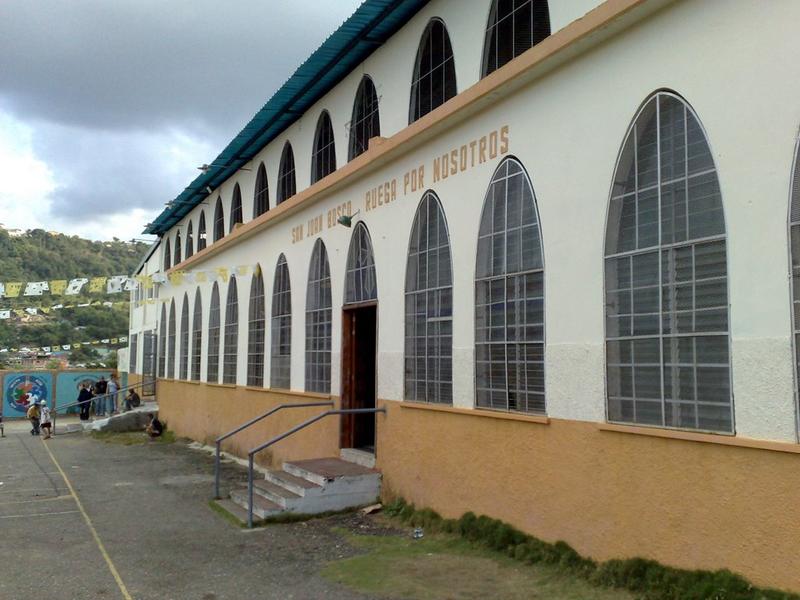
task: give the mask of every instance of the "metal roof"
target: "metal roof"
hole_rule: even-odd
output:
[[[161,235],[178,222],[207,196],[206,186],[215,189],[299,118],[318,100],[335,86],[424,6],[428,0],[366,0],[295,72],[269,100],[211,164],[211,168],[199,176],[179,195],[166,208],[154,221],[146,226],[144,233]]]

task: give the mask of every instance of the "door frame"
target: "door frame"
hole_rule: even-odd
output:
[[[375,404],[377,408],[378,370],[378,300],[372,300],[363,302],[346,304],[342,306],[342,322],[341,329],[342,333],[341,348],[341,384],[340,409],[359,408],[354,403],[354,394],[355,386],[354,382],[355,370],[352,366],[357,357],[352,356],[355,344],[352,343],[353,335],[352,331],[346,332],[346,326],[348,322],[352,329],[351,315],[361,309],[365,308],[374,307],[375,311],[375,353],[374,360],[375,376],[374,389]],[[340,426],[340,448],[354,448],[356,415],[341,415]],[[375,428],[375,450],[377,450],[377,415],[372,416],[376,419]],[[345,374],[349,375],[346,381]]]

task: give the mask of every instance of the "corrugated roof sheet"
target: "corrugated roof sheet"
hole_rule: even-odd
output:
[[[207,196],[206,186],[216,188],[300,117],[305,111],[338,83],[413,16],[429,0],[366,0],[294,73],[217,157],[209,170],[199,176],[145,229],[145,233],[162,234],[178,222]]]

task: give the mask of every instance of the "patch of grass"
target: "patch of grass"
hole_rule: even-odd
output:
[[[423,600],[444,600],[454,598],[501,598],[511,600],[535,598],[542,600],[616,600],[633,598],[627,592],[600,588],[553,567],[541,565],[532,569],[506,556],[452,534],[426,532],[424,539],[416,540],[406,537],[345,534],[352,545],[366,552],[362,555],[329,563],[322,572],[325,577],[353,589],[392,598],[409,598]]]
[[[224,508],[216,503],[213,499],[208,502],[208,505],[211,509],[213,511],[219,515],[227,521],[238,528],[246,528],[246,523],[242,523],[237,517],[229,512]]]
[[[146,444],[146,443],[169,444],[176,442],[176,437],[174,432],[170,430],[165,430],[161,436],[153,439],[151,443],[149,436],[143,432],[139,431],[129,432],[102,432],[94,431],[90,432],[91,438],[101,441],[128,446]]]
[[[599,564],[581,556],[565,542],[548,543],[526,534],[501,521],[468,512],[459,519],[444,519],[429,509],[418,510],[412,505],[399,498],[387,506],[384,512],[412,526],[420,526],[431,532],[451,532],[484,548],[501,552],[517,561],[532,565],[548,565],[563,573],[569,573],[597,587],[623,589],[636,593],[636,597],[643,600],[800,600],[800,595],[769,589],[756,588],[743,578],[727,570],[711,571],[692,571],[668,567],[654,561],[637,558],[622,560],[612,560]]]

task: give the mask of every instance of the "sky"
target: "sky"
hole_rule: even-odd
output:
[[[290,75],[358,6],[361,0],[228,0],[1,0],[0,5],[0,223],[7,228],[52,230],[97,240],[153,238],[141,234],[144,227],[199,174],[197,167],[213,160]]]

